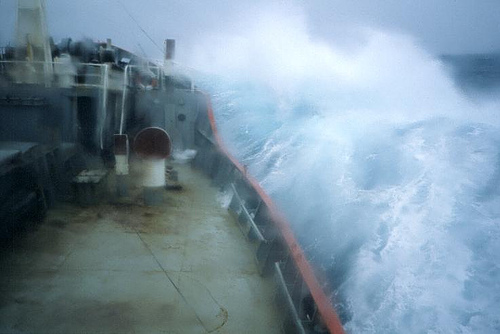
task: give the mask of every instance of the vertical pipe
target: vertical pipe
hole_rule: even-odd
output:
[[[166,159],[158,159],[150,158],[143,161],[144,174],[143,179],[143,187],[144,203],[149,206],[162,204],[163,199],[163,190],[165,186],[166,182],[165,173],[166,169],[165,164]]]
[[[166,46],[165,59],[168,61],[172,61],[175,57],[175,40],[173,39],[166,39],[165,42]]]
[[[116,186],[117,197],[124,197],[128,195],[128,185],[129,165],[128,161],[129,157],[129,151],[128,136],[120,134],[118,135],[114,135],[114,144],[115,164]]]
[[[102,74],[103,78],[102,79],[102,89],[103,87],[102,94],[103,94],[102,98],[101,113],[102,117],[100,123],[101,121],[100,134],[100,147],[102,151],[104,148],[104,140],[103,138],[105,125],[106,121],[107,111],[107,106],[108,90],[109,80],[108,76],[109,72],[109,66],[110,65],[106,64],[100,68],[104,68],[104,74]]]
[[[173,39],[166,39],[165,42],[165,58],[164,67],[165,75],[170,76],[172,71],[173,60],[175,57],[175,40]]]
[[[127,94],[128,86],[128,75],[129,65],[126,65],[125,69],[124,78],[123,90],[122,97],[121,113],[120,126],[119,134],[123,134],[124,123],[125,115],[125,107]]]

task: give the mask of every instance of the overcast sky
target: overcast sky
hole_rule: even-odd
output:
[[[500,0],[299,0],[266,1],[192,0],[46,0],[50,34],[57,40],[67,36],[77,39],[85,36],[101,40],[110,37],[115,44],[135,52],[143,52],[151,58],[160,58],[164,38],[177,38],[179,60],[188,53],[199,39],[208,34],[229,32],[239,29],[259,11],[268,10],[278,11],[283,15],[300,15],[304,17],[311,36],[340,47],[350,47],[358,42],[360,28],[369,27],[411,35],[417,42],[433,54],[454,53],[500,52]],[[16,0],[0,0],[0,46],[11,40],[14,33]],[[145,30],[154,42],[154,44],[140,29]]]

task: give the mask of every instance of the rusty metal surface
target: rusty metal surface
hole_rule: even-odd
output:
[[[203,174],[185,165],[175,165],[183,190],[164,193],[164,207],[145,207],[137,196],[125,202],[108,203],[84,209],[69,204],[50,211],[46,220],[39,228],[0,252],[0,332],[61,333],[280,333],[280,312],[273,300],[275,287],[271,279],[261,279],[254,261],[252,246],[247,243],[230,215],[216,200],[217,190]],[[132,184],[131,191],[136,193],[140,190]]]
[[[170,155],[171,151],[171,141],[166,131],[160,128],[156,127],[150,127],[142,130],[137,134],[134,140],[134,150],[139,157],[146,158],[165,159]]]

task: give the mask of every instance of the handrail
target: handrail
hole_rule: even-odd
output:
[[[0,60],[0,63],[17,63],[21,64],[25,63],[32,64],[44,64],[46,63],[54,65],[59,65],[63,64],[63,63],[55,61],[50,62],[40,61],[36,61],[18,60]],[[106,65],[107,64],[97,63],[79,63],[77,64],[90,66],[97,67],[101,67]]]
[[[40,61],[33,61],[11,60],[0,60],[0,65],[10,64],[15,65],[34,65],[43,66],[44,73],[47,66],[51,66],[54,68],[67,66],[69,65],[75,67],[82,66],[88,68],[99,68],[99,74],[87,74],[84,76],[88,78],[93,77],[97,77],[100,79],[97,84],[95,83],[87,84],[89,83],[77,83],[78,74],[73,74],[74,80],[74,84],[71,86],[80,87],[103,87],[104,83],[102,79],[103,71],[103,67],[110,66],[107,64],[81,63],[74,64],[54,61],[50,62]],[[0,66],[0,75],[7,73],[9,73],[10,68],[6,68],[5,66]],[[58,77],[61,75],[53,71],[54,77]],[[44,83],[47,85],[47,82]]]
[[[234,184],[232,182],[231,184],[231,188],[235,197],[236,197],[240,205],[241,210],[247,218],[252,232],[255,236],[255,238],[261,242],[265,241],[265,239],[260,231],[256,225],[246,206],[244,205],[239,193],[238,192]]]
[[[96,78],[91,81],[87,80],[83,83],[78,83],[77,79],[80,75],[74,73],[74,83],[71,85],[75,87],[92,88],[103,88],[105,81],[103,77],[105,71],[110,71],[110,76],[113,71],[105,70],[105,66],[111,66],[107,63],[67,63],[55,61],[50,62],[38,61],[14,60],[0,60],[0,75],[9,73],[10,68],[1,65],[9,64],[16,65],[32,65],[43,66],[43,68],[50,66],[54,68],[66,66],[72,66],[75,68],[98,68],[100,71],[93,73],[86,73],[82,75],[86,78]],[[124,82],[125,88],[132,83],[129,82],[131,78],[130,70],[135,69],[143,69],[145,68],[150,71],[158,80],[159,85],[163,87],[164,83],[165,67],[158,65],[133,65],[127,64],[124,69]],[[62,75],[56,72],[53,71],[54,79]],[[112,89],[117,86],[109,85],[108,89]],[[193,91],[193,87],[191,87],[191,91]]]
[[[128,74],[129,66],[131,65],[126,65],[124,72],[123,92],[122,95],[121,112],[120,125],[119,134],[123,134],[125,108],[128,82]]]
[[[248,174],[247,170],[228,150],[218,132],[212,107],[211,100],[208,94],[201,92],[205,97],[207,101],[207,112],[211,128],[219,149],[234,165],[242,174],[259,195],[268,208],[273,221],[280,230],[303,279],[309,289],[324,323],[331,334],[343,334],[344,331],[339,318],[330,301],[314,274],[313,270],[302,249],[298,243],[288,221],[274,203],[270,197],[263,189],[255,178]]]
[[[33,61],[29,60],[27,61],[5,60],[0,60],[0,65],[3,64],[10,64],[8,63],[15,64],[38,65],[43,66],[42,71],[39,72],[44,74],[43,75],[43,83],[46,87],[50,87],[51,85],[51,79],[53,72],[53,67],[55,63],[56,62],[38,61]],[[5,68],[0,66],[0,74],[4,73]],[[4,55],[4,53],[3,49],[0,53],[0,54]]]

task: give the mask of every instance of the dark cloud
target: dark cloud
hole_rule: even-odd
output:
[[[263,8],[271,7],[275,10],[293,13],[304,12],[312,36],[340,45],[355,45],[358,41],[360,28],[367,27],[410,34],[419,43],[433,53],[463,53],[500,51],[500,1],[492,0],[355,0],[282,1],[176,0],[167,1],[159,0],[140,1],[130,0],[80,0],[76,1],[58,0],[47,0],[47,12],[50,33],[56,40],[69,36],[74,38],[89,37],[103,40],[109,37],[118,45],[139,53],[143,52],[154,58],[161,58],[162,41],[166,38],[178,38],[178,54],[180,58],[189,52],[197,40],[210,33],[230,32],[247,20],[249,16]],[[12,39],[14,32],[16,0],[0,0],[0,44],[5,44]],[[144,29],[155,43],[151,42],[140,29]]]

